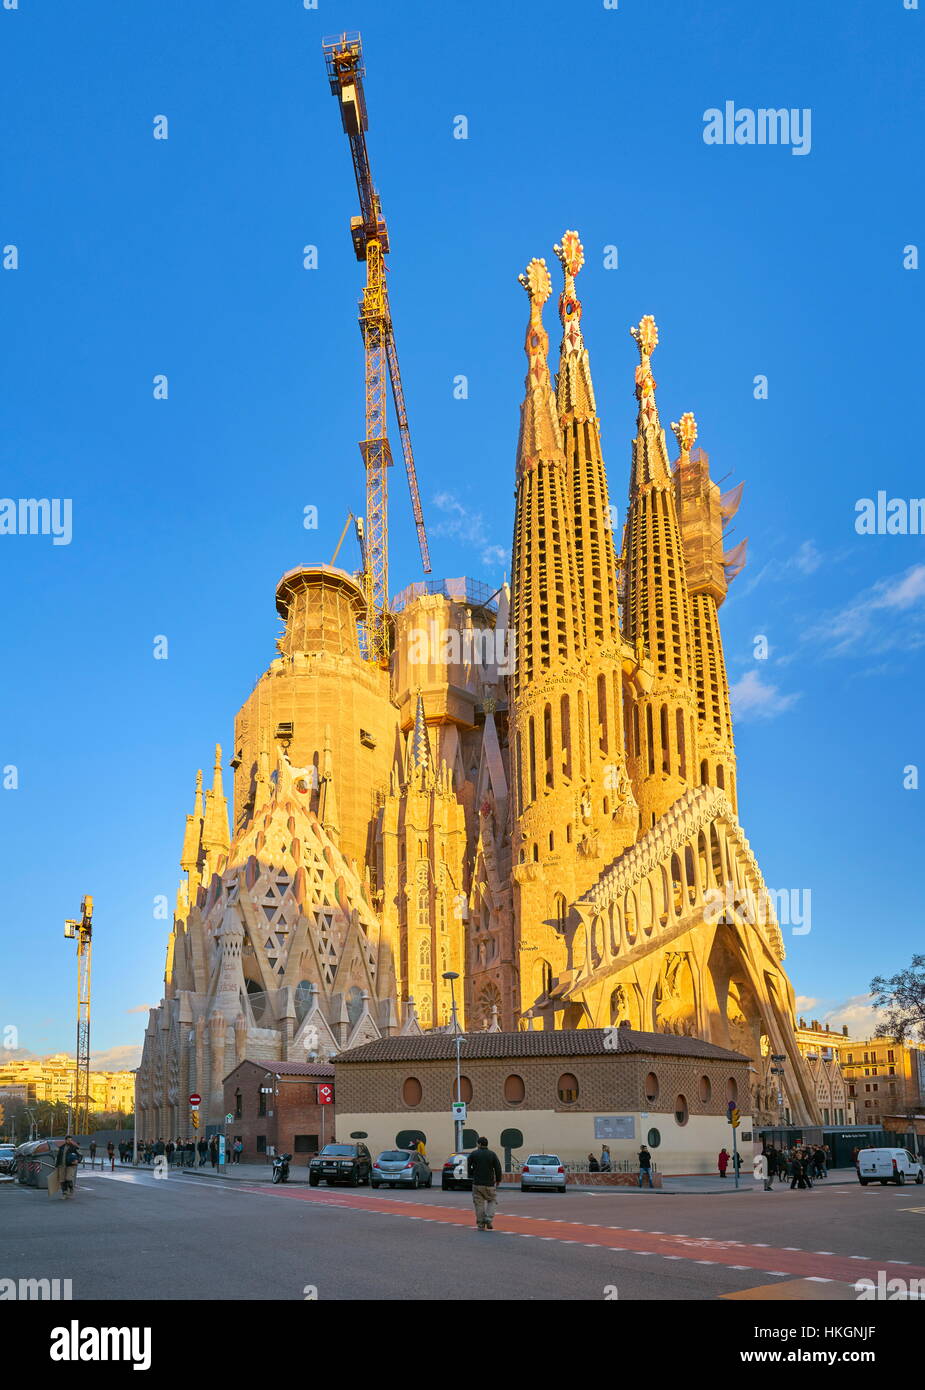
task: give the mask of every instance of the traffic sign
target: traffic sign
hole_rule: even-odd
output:
[[[189,1103],[191,1107],[196,1108],[201,1104],[201,1095],[193,1093],[189,1095]]]
[[[454,1121],[465,1123],[467,1120],[467,1106],[465,1102],[460,1101],[452,1102],[452,1112]]]
[[[332,1083],[320,1083],[317,1087],[317,1104],[332,1104],[334,1100],[334,1089]]]
[[[233,1122],[234,1117],[232,1113],[228,1113],[225,1117],[225,1123],[229,1123],[229,1124]]]

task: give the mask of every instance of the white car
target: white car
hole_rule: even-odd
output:
[[[887,1148],[868,1148],[860,1150],[857,1161],[857,1171],[860,1184],[865,1186],[874,1181],[879,1181],[883,1186],[890,1182],[901,1185],[910,1180],[921,1185],[925,1179],[925,1165],[907,1150],[900,1148]]]
[[[551,1154],[533,1154],[528,1157],[521,1170],[520,1192],[542,1188],[557,1190],[562,1193],[566,1192],[567,1176],[559,1156]]]

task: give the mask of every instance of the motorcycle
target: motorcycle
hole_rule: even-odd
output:
[[[272,1167],[272,1181],[274,1184],[287,1182],[289,1177],[289,1165],[292,1158],[292,1154],[281,1154],[274,1157]]]

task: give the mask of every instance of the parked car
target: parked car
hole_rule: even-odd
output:
[[[444,1164],[442,1170],[441,1187],[443,1191],[458,1189],[462,1190],[471,1191],[472,1183],[468,1176],[468,1153],[461,1152],[450,1155]]]
[[[316,1157],[312,1158],[309,1164],[309,1184],[316,1187],[322,1179],[330,1185],[337,1183],[346,1183],[352,1186],[369,1183],[372,1166],[371,1156],[365,1144],[359,1143],[342,1144],[332,1143],[326,1145]]]
[[[427,1160],[414,1150],[392,1150],[382,1152],[374,1162],[370,1178],[371,1187],[404,1185],[415,1188],[432,1186],[432,1173]]]
[[[16,1146],[12,1144],[4,1143],[0,1145],[0,1174],[14,1175],[16,1170]]]
[[[921,1185],[925,1179],[925,1165],[904,1148],[868,1148],[860,1150],[857,1160],[857,1170],[859,1182],[862,1186],[874,1181],[879,1181],[883,1186],[890,1182],[901,1185],[910,1180]]]
[[[564,1167],[556,1154],[532,1154],[526,1159],[521,1170],[521,1192],[543,1188],[556,1190],[562,1193],[567,1191],[567,1180]]]

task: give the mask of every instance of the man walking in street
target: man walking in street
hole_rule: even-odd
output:
[[[477,1147],[468,1157],[468,1176],[472,1182],[472,1189],[477,1229],[482,1230],[493,1230],[493,1218],[497,1203],[497,1185],[503,1176],[500,1162],[496,1153],[488,1148],[488,1140],[484,1136],[479,1138]]]

